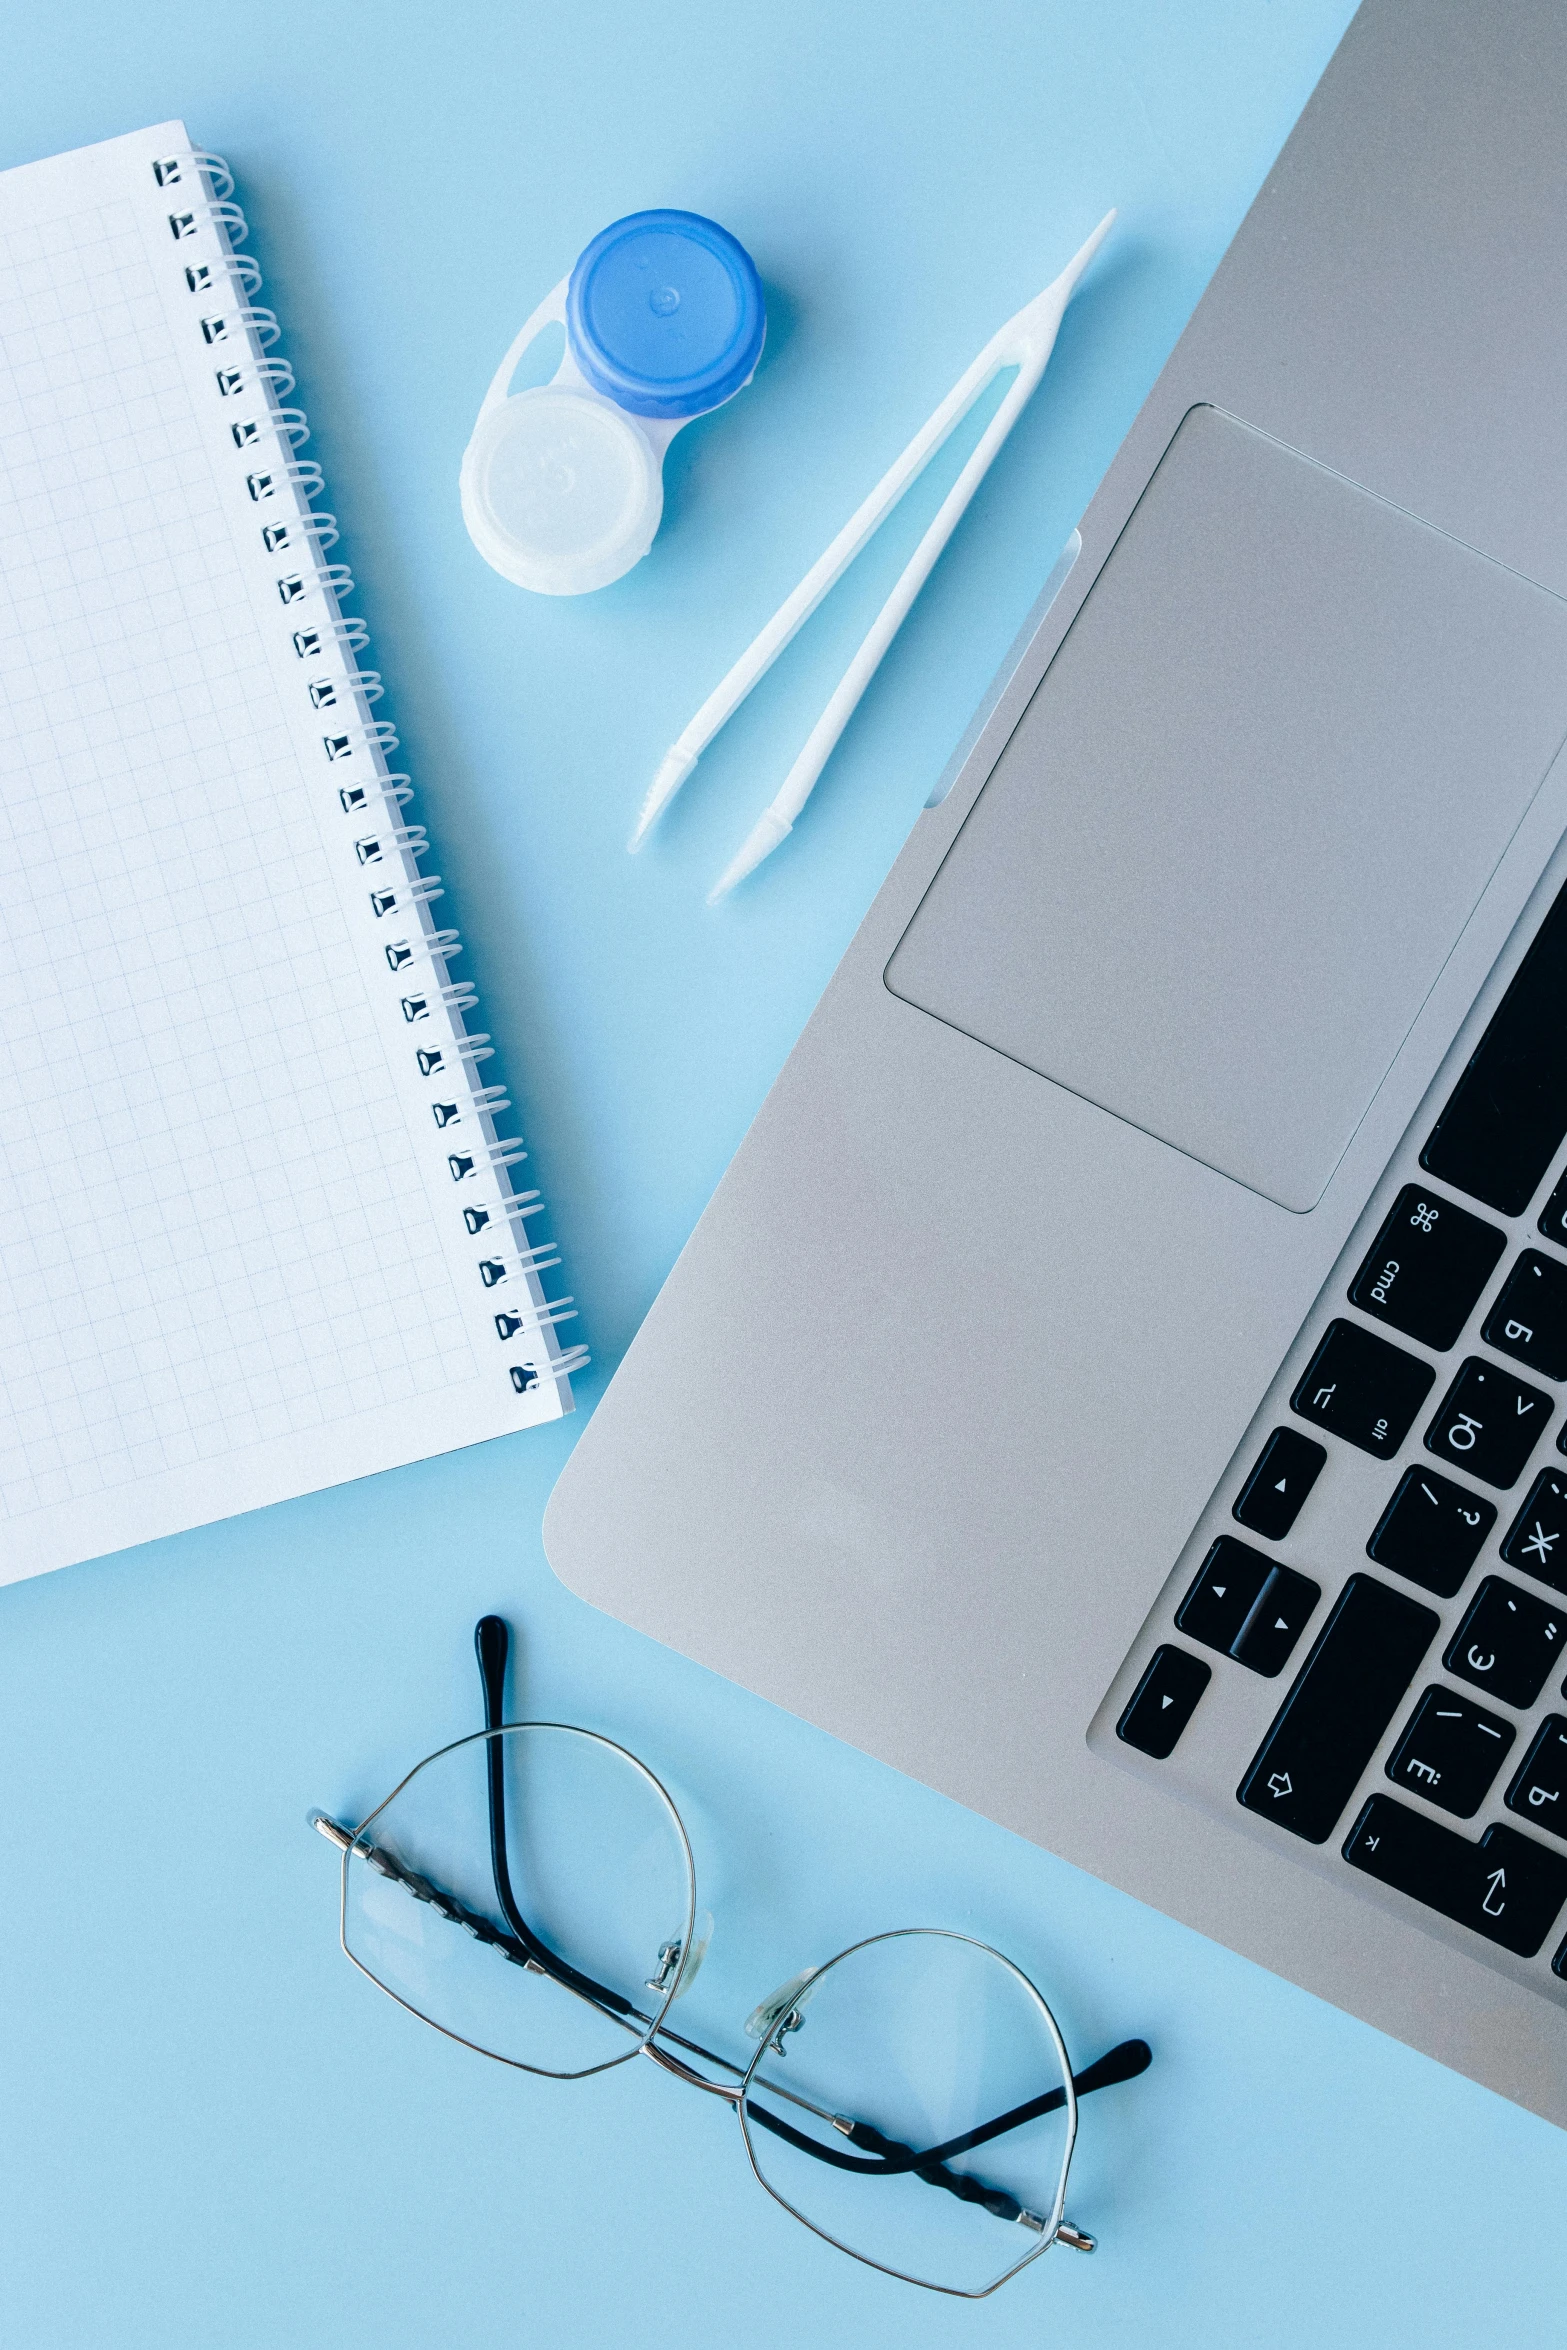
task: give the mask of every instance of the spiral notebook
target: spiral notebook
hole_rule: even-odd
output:
[[[522,1188],[489,1060],[428,858],[370,669],[314,465],[296,452],[308,436],[225,168],[171,123],[0,175],[0,1580],[25,1576],[561,1415],[583,1350],[562,1351],[541,1277],[558,1260],[529,1234],[538,1194]]]

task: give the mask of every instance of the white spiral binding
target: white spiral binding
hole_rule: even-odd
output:
[[[278,597],[295,621],[309,617],[318,598],[329,598],[329,616],[338,617],[338,599],[353,592],[354,582],[345,564],[324,564],[312,558],[335,541],[335,523],[332,535],[318,543],[309,533],[291,526],[285,529],[269,525],[263,531],[271,552],[281,557],[288,567],[280,572],[276,582]]]
[[[357,653],[369,644],[368,626],[362,619],[356,618],[334,622],[317,622],[312,629],[295,630],[294,643],[297,657],[304,659],[322,659],[333,644],[344,653]]]
[[[320,465],[314,460],[289,460],[268,463],[247,475],[247,485],[253,502],[266,503],[276,496],[285,482],[292,485],[307,501],[323,493],[324,479]]]
[[[295,515],[294,520],[294,545],[310,545],[326,556],[342,536],[336,515]],[[331,564],[331,570],[343,573],[342,585],[334,585],[334,595],[351,595],[355,590],[355,580],[347,564]]]
[[[379,827],[374,836],[365,836],[354,843],[360,865],[379,863],[390,847],[402,850],[416,858],[428,853],[428,842],[424,826],[409,826],[395,820],[391,825]]]
[[[554,1243],[548,1242],[537,1247],[516,1251],[519,1265],[541,1272],[557,1268],[562,1262]]]
[[[346,565],[323,560],[340,536],[334,516],[311,508],[326,486],[319,463],[296,456],[310,435],[304,410],[280,405],[297,389],[289,361],[266,354],[281,334],[275,314],[254,301],[263,281],[255,258],[237,251],[249,234],[229,169],[219,156],[189,151],[152,164],[200,334],[210,352],[224,415],[268,552],[278,563],[277,586],[311,708],[325,721],[321,738],[343,815],[359,823],[347,829],[347,852],[363,866],[376,919],[404,918],[382,946],[389,973],[415,983],[400,996],[403,1018],[412,1033],[419,1071],[430,1084],[433,1123],[448,1139],[447,1169],[462,1198],[463,1224],[476,1245],[479,1277],[497,1299],[491,1312],[511,1389],[523,1396],[547,1376],[561,1381],[589,1362],[586,1346],[558,1347],[551,1333],[577,1313],[572,1299],[546,1300],[537,1279],[562,1261],[553,1242],[529,1244],[525,1224],[544,1206],[539,1191],[512,1189],[509,1173],[528,1157],[522,1142],[495,1135],[493,1121],[512,1107],[502,1085],[479,1086],[475,1071],[494,1054],[490,1036],[464,1026],[478,996],[471,982],[450,980],[447,966],[463,949],[456,929],[436,927],[425,910],[444,894],[440,876],[419,874],[417,863],[429,846],[423,826],[403,824],[400,812],[413,796],[410,778],[386,767],[399,742],[391,723],[368,715],[385,690],[379,672],[356,665],[369,643],[369,627],[338,608],[355,584]],[[205,229],[218,247],[216,262],[197,243]],[[445,1094],[458,1070],[462,1087]]]
[[[271,433],[288,440],[291,446],[296,449],[309,439],[309,428],[303,409],[278,407],[261,417],[235,419],[229,429],[236,446],[242,449],[256,445],[264,434]]]
[[[264,352],[280,339],[281,329],[274,312],[267,308],[243,303],[235,308],[204,314],[200,321],[202,334],[209,347],[225,349],[231,345],[245,346],[247,337]]]
[[[420,935],[417,939],[400,938],[385,942],[384,953],[389,969],[396,973],[409,969],[418,962],[427,961],[445,971],[448,962],[463,951],[459,935],[453,928]],[[496,1109],[510,1105],[503,1102],[495,1105]],[[499,1092],[500,1088],[490,1088],[485,1092]]]
[[[391,809],[399,810],[413,798],[412,786],[406,774],[381,772],[373,775],[363,782],[340,787],[339,798],[344,814],[370,813],[372,800],[378,797]]]
[[[372,909],[378,919],[384,919],[414,906],[431,904],[445,895],[441,876],[435,875],[408,881],[384,881],[371,890]]]
[[[448,985],[440,984],[402,996],[401,1003],[405,1022],[410,1026],[418,1025],[433,1015],[434,1004],[440,1003],[453,1013],[462,1013],[476,1005],[477,995],[473,984],[465,981]]]
[[[251,255],[233,254],[228,259],[228,270],[248,297],[259,291],[262,280],[259,265]],[[217,282],[211,265],[205,262],[186,264],[185,274],[187,286],[193,292],[204,291]]]
[[[289,397],[296,389],[295,374],[288,360],[280,358],[250,358],[246,357],[229,360],[217,369],[215,378],[221,395],[226,398],[238,397],[250,390],[269,384],[280,400]]]
[[[399,747],[399,740],[390,722],[355,719],[323,734],[322,741],[328,759],[335,762],[354,756],[360,746],[372,746],[384,754],[394,751]]]
[[[572,1298],[568,1296],[544,1308],[538,1315],[540,1325],[553,1327],[567,1320],[579,1318]]]
[[[235,185],[232,173],[223,158],[206,151],[188,151],[158,160],[153,163],[154,178],[160,189],[184,186],[194,182],[204,195],[222,201],[233,195]]]

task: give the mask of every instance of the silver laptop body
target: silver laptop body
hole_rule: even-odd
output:
[[[557,1573],[586,1599],[1560,2123],[1567,2108],[1567,1456],[1567,898],[1567,591],[1567,11],[1558,0],[1366,0],[1088,511],[1071,571],[996,684],[948,796],[923,816],[561,1478],[544,1529]]]

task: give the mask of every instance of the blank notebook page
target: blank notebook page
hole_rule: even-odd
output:
[[[371,722],[276,404],[212,187],[175,124],[0,176],[0,1573],[11,1579],[558,1415],[571,1402],[501,1146],[464,1042],[461,1011]]]

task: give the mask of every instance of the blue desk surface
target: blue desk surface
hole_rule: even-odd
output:
[[[2,2331],[23,2350],[389,2350],[894,2344],[1543,2345],[1567,2327],[1567,2137],[593,1613],[553,1583],[538,1526],[580,1418],[0,1593]],[[676,0],[654,12],[495,0],[53,2],[7,23],[0,162],[22,161],[176,114],[234,163],[431,827],[595,1356],[584,1413],[633,1333],[1343,28],[1349,0]],[[378,1999],[336,1949],[334,1858],[303,1826],[307,1805],[364,1810],[414,1757],[476,1723],[470,1625],[497,1607],[524,1630],[528,1708],[600,1724],[639,1748],[686,1797],[731,1973],[756,1991],[868,1929],[921,1920],[984,1932],[1040,1974],[1080,2056],[1140,2029],[1159,2052],[1147,2079],[1087,2108],[1072,2212],[1103,2240],[1093,2262],[1058,2253],[977,2310],[881,2280],[811,2240],[749,2178],[732,2118],[642,2067],[572,2090],[530,2083],[449,2046]],[[755,386],[673,449],[666,525],[649,561],[620,585],[579,603],[531,599],[484,570],[461,531],[455,471],[484,386],[521,317],[610,218],[659,203],[707,211],[741,235],[764,272],[772,329]],[[996,324],[1050,277],[1111,201],[1123,227],[1066,323],[1050,374],[868,698],[797,834],[749,893],[715,917],[702,894],[767,797],[962,452],[923,489],[734,725],[640,861],[622,854],[629,817],[666,742]]]

